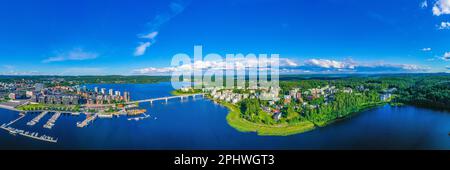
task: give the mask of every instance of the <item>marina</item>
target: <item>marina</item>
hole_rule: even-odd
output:
[[[11,125],[25,117],[25,114],[21,113],[19,118],[16,119],[12,121],[5,125],[3,126],[7,127]]]
[[[60,112],[56,112],[48,121],[43,127],[48,129],[52,129],[52,128],[55,124],[56,120],[60,117],[62,113]]]
[[[49,112],[45,111],[43,112],[37,116],[29,122],[26,124],[29,126],[33,126],[39,122],[40,120],[41,119]]]
[[[87,117],[84,121],[80,122],[77,122],[77,127],[82,128],[88,125],[94,121],[98,116],[98,114],[94,114],[94,115],[87,116]]]
[[[27,137],[38,140],[54,143],[57,143],[58,139],[53,139],[55,138],[47,135],[41,135],[40,137],[38,132],[31,132],[10,127],[11,125],[25,117],[25,114],[19,114],[22,115],[18,118],[12,121],[7,124],[2,124],[0,127],[2,129],[8,131],[11,135],[15,135],[14,136],[18,134],[22,136]]]
[[[43,141],[53,143],[57,143],[58,139],[54,139],[53,137],[46,135],[40,135],[40,137],[38,132],[31,132],[18,129],[10,127],[6,127],[5,125],[1,125],[0,128],[9,132],[9,133],[13,135],[17,135],[18,134],[22,136],[27,137],[34,139]]]

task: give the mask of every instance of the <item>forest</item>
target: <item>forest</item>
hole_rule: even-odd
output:
[[[359,111],[388,103],[398,103],[411,105],[450,110],[450,74],[407,74],[405,75],[381,75],[335,78],[323,78],[297,79],[293,76],[289,76],[289,80],[282,80],[280,83],[281,90],[280,95],[288,95],[290,90],[297,88],[304,90],[321,87],[330,86],[335,86],[337,89],[350,88],[356,91],[353,93],[346,93],[339,91],[333,95],[332,101],[326,102],[324,98],[320,97],[313,99],[307,99],[304,95],[303,98],[309,105],[305,106],[299,101],[292,102],[285,104],[282,99],[276,103],[281,107],[282,117],[279,121],[275,121],[271,118],[270,114],[262,110],[260,106],[268,106],[267,102],[256,99],[247,99],[239,103],[241,113],[241,117],[251,122],[267,124],[282,124],[284,123],[293,124],[304,121],[309,121],[319,126],[323,126],[330,122],[350,115]],[[391,100],[387,101],[381,101],[380,94],[386,93],[387,89],[394,89]]]

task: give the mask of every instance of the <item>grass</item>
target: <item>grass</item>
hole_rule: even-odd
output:
[[[17,107],[18,110],[26,111],[41,110],[53,110],[70,111],[79,111],[79,107],[77,106],[59,105],[55,105],[37,104],[28,104],[30,105],[25,105]]]
[[[296,124],[290,125],[286,123],[282,124],[273,125],[269,125],[251,122],[244,119],[240,117],[240,110],[234,105],[229,103],[223,102],[218,102],[222,105],[228,108],[229,112],[226,119],[229,125],[234,128],[241,132],[254,132],[261,136],[287,136],[301,133],[309,131],[315,128],[313,123],[308,121],[303,121]]]

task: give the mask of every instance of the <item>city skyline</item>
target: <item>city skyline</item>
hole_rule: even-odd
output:
[[[449,72],[450,64],[450,40],[444,37],[450,36],[450,0],[436,0],[360,1],[352,0],[339,2],[331,0],[313,1],[301,1],[289,0],[282,3],[274,0],[224,1],[173,0],[169,1],[137,1],[127,2],[111,1],[107,3],[100,1],[93,2],[85,0],[74,2],[63,2],[52,0],[36,2],[27,0],[2,2],[0,6],[0,56],[3,60],[0,66],[0,75],[170,75],[170,70],[177,69],[170,66],[172,56],[179,53],[192,54],[195,45],[203,46],[204,55],[210,53],[217,53],[221,55],[241,53],[245,55],[251,53],[280,54],[280,74],[341,73],[392,73]],[[204,63],[208,67],[215,67],[214,63]]]

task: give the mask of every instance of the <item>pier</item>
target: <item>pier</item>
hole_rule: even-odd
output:
[[[148,103],[153,104],[154,101],[165,101],[167,103],[169,99],[174,99],[178,98],[182,100],[187,99],[190,97],[193,97],[195,100],[195,97],[200,96],[204,97],[205,93],[201,93],[197,94],[186,95],[174,96],[164,97],[148,99],[143,100],[133,101],[127,103],[125,104],[141,103],[150,102]]]
[[[56,112],[48,121],[43,127],[48,129],[52,129],[55,124],[56,120],[60,117],[62,113],[60,112]]]
[[[27,137],[38,140],[44,141],[46,142],[57,143],[58,139],[54,139],[54,138],[50,136],[44,135],[39,136],[39,133],[35,132],[31,132],[18,129],[10,127],[6,127],[5,125],[1,125],[0,128],[9,132],[9,133],[13,135],[17,135],[18,134],[22,136]]]
[[[25,114],[20,114],[22,115],[18,118],[12,121],[5,125],[3,126],[7,127],[13,124],[18,121],[24,117],[25,117]]]
[[[77,127],[82,128],[88,125],[89,125],[89,123],[93,122],[98,116],[98,114],[94,114],[93,116],[88,116],[85,120],[81,122],[77,122]]]
[[[29,126],[33,126],[39,122],[40,120],[41,119],[49,112],[45,111],[43,112],[37,116],[29,122],[26,124]]]

